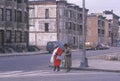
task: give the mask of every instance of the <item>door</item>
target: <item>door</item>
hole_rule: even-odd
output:
[[[4,30],[0,30],[0,46],[3,46],[4,44]]]

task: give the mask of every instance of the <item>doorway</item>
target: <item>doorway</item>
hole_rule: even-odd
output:
[[[0,30],[0,46],[3,46],[4,44],[4,30]]]

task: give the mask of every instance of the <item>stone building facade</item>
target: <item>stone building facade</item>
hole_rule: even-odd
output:
[[[30,32],[29,36],[30,44],[40,46],[46,46],[47,42],[50,41],[60,41],[64,43],[67,43],[75,47],[78,47],[80,42],[81,42],[83,38],[82,37],[82,30],[83,32],[82,23],[82,8],[74,4],[68,2],[64,0],[58,0],[60,1],[52,0],[53,1],[47,0],[44,0],[40,1],[31,1],[30,4],[30,22],[31,26],[30,27]],[[88,11],[86,8],[85,13],[86,17],[88,12]]]
[[[17,47],[17,46],[20,47],[18,46],[26,47],[28,44],[28,0],[0,0],[0,46]]]

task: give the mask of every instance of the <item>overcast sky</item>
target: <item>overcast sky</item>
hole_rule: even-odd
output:
[[[119,16],[120,16],[120,0],[85,0],[86,4],[85,4],[87,9],[89,9],[89,13],[93,13],[98,12],[98,13],[102,12],[106,10],[110,10],[108,11],[113,10],[113,12]],[[77,4],[78,5],[81,7],[82,7],[82,1],[84,0],[67,0],[68,2]],[[30,1],[32,0],[28,0]],[[34,1],[35,0],[33,0],[33,1]]]
[[[89,11],[90,13],[101,12],[105,10],[113,10],[113,12],[119,16],[120,16],[120,0],[85,0],[86,4],[85,5],[88,10],[89,8]],[[67,0],[68,2],[77,4],[78,5],[81,7],[82,5],[82,0]]]

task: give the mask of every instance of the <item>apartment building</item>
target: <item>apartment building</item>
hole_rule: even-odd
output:
[[[105,18],[103,16],[92,13],[93,14],[88,15],[87,20],[87,30],[86,41],[92,43],[90,44],[97,45],[99,43],[104,43],[105,41],[104,37],[105,31]]]
[[[79,43],[83,41],[82,34],[83,29],[82,26],[82,8],[74,4],[70,3],[69,3],[65,0],[58,0],[60,1],[52,0],[42,0],[37,1],[30,1],[30,6],[28,7],[32,8],[29,10],[30,14],[30,18],[29,16],[30,22],[30,30],[29,37],[30,44],[40,46],[41,48],[41,46],[45,47],[48,41],[60,41],[64,43],[68,43],[73,46],[78,47],[79,45]],[[88,12],[88,11],[86,8],[85,13],[86,17]]]
[[[13,47],[20,47],[18,46],[26,47],[28,44],[28,0],[0,0],[0,47],[6,47],[4,46]]]
[[[110,25],[112,29],[112,35],[111,33],[112,41],[112,46],[117,46],[117,42],[119,35],[118,31],[119,33],[119,19],[120,17],[113,12],[113,10],[109,11],[103,11],[103,13],[106,18],[106,19],[111,21]]]
[[[117,46],[120,47],[120,23],[119,21],[119,26],[118,35]]]
[[[91,42],[89,43],[94,44],[96,45],[100,43],[106,44],[112,46],[117,46],[117,42],[119,34],[118,32],[119,28],[119,16],[115,15],[112,11],[105,11],[102,13],[93,13],[88,15],[87,22],[87,42]]]

